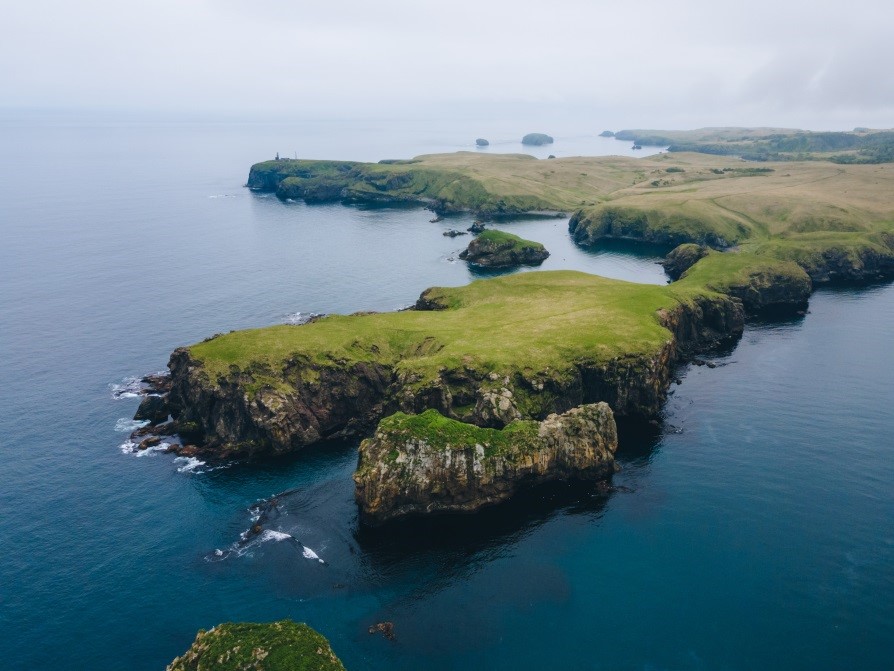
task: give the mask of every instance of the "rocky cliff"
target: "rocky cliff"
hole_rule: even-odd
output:
[[[220,457],[286,452],[330,438],[369,435],[381,418],[397,411],[416,414],[432,408],[447,417],[484,427],[500,428],[518,419],[541,419],[587,403],[607,402],[617,415],[651,417],[659,414],[677,360],[741,335],[744,318],[741,302],[711,292],[681,299],[660,299],[653,312],[636,313],[649,337],[631,335],[629,304],[623,294],[633,289],[661,298],[668,289],[613,282],[576,273],[527,274],[470,284],[477,290],[494,288],[491,283],[537,283],[544,304],[561,316],[509,326],[480,323],[472,309],[451,307],[451,302],[466,295],[471,288],[427,290],[418,303],[435,311],[335,318],[304,325],[230,334],[195,347],[177,349],[170,359],[171,387],[168,405],[177,425],[203,437],[201,451]],[[222,366],[205,352],[230,352],[233,339],[247,338],[253,342],[262,335],[280,348],[285,337],[296,338],[295,350],[277,362],[252,360]],[[385,329],[386,338],[417,338],[396,353],[387,351],[388,342],[364,345],[356,338],[369,321],[412,322],[412,329],[405,334]],[[587,277],[579,295],[578,309],[569,320],[560,296],[545,291],[554,277],[562,281]],[[591,314],[584,308],[604,282],[616,286],[624,313],[608,319],[604,308]],[[452,344],[434,335],[436,325],[447,318],[458,320],[446,333],[476,337],[474,329],[481,329],[481,340],[457,342],[458,357],[450,355]],[[536,289],[519,293],[522,306],[537,314]],[[612,354],[592,340],[614,332],[618,328]],[[489,320],[500,314],[500,303],[485,302],[479,307]],[[316,337],[327,345],[325,351],[314,356],[307,350]],[[335,347],[343,325],[350,351],[342,353]],[[476,349],[484,347],[490,355],[475,356]]]
[[[549,253],[542,244],[524,239],[516,235],[491,229],[482,232],[470,242],[466,250],[459,254],[459,258],[480,266],[490,268],[512,267],[520,265],[539,265],[549,257]]]
[[[376,525],[402,516],[446,512],[470,512],[508,499],[519,487],[555,480],[580,479],[605,479],[615,472],[614,452],[617,448],[617,430],[611,410],[606,403],[580,406],[562,414],[552,414],[542,421],[514,421],[501,430],[484,429],[445,418],[432,409],[418,415],[396,414],[382,420],[372,437],[361,442],[358,466],[355,476],[355,495],[363,523]]]

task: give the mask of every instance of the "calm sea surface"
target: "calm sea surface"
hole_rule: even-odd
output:
[[[375,533],[358,530],[351,480],[357,446],[337,443],[277,461],[217,468],[157,453],[138,457],[121,450],[137,398],[112,398],[130,378],[165,368],[170,350],[220,331],[285,322],[299,313],[398,309],[430,285],[461,285],[475,278],[455,256],[469,238],[444,238],[442,230],[469,226],[468,216],[434,223],[423,209],[366,209],[286,203],[242,189],[250,164],[275,154],[373,160],[464,149],[480,134],[492,140],[491,152],[525,151],[515,139],[530,129],[427,127],[396,122],[272,124],[48,122],[0,121],[0,660],[11,669],[158,670],[189,646],[197,630],[228,620],[262,621],[287,617],[307,622],[326,635],[349,669],[618,669],[643,670],[894,669],[894,373],[894,285],[818,291],[801,320],[750,325],[738,347],[714,359],[719,365],[685,370],[658,428],[625,431],[615,492],[563,486],[539,489],[479,516],[429,521]],[[498,226],[544,243],[552,254],[543,269],[572,268],[640,282],[665,283],[656,251],[576,248],[567,237],[567,219],[509,222]],[[269,534],[264,542],[237,546],[255,501],[286,490],[274,528],[297,537],[327,562],[323,565]],[[598,128],[557,136],[538,156],[633,153],[628,144],[594,137]],[[393,620],[397,642],[368,635],[369,624]]]

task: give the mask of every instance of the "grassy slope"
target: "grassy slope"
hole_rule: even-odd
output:
[[[881,163],[894,161],[894,131],[863,129],[850,132],[820,132],[775,128],[724,128],[720,127],[684,131],[650,130],[639,129],[618,131],[616,138],[647,145],[668,146],[670,151],[694,151],[708,154],[740,156],[753,160],[830,160],[840,163]]]
[[[573,361],[607,361],[615,357],[656,352],[671,336],[659,323],[655,312],[705,292],[702,288],[634,284],[570,271],[525,273],[470,283],[466,287],[436,289],[428,295],[451,308],[439,311],[411,311],[354,316],[334,315],[300,327],[286,325],[230,333],[190,347],[193,356],[203,361],[211,377],[227,372],[231,363],[243,368],[252,362],[263,362],[278,370],[295,354],[323,365],[333,361],[382,361],[431,379],[441,367],[461,369],[465,364],[505,373],[527,368],[534,372],[565,369]]]
[[[494,229],[486,229],[475,238],[478,240],[498,245],[504,249],[521,253],[527,250],[543,250],[544,246],[540,243],[528,240],[507,232]]]
[[[606,213],[639,221],[645,228],[666,228],[694,238],[699,231],[720,231],[728,242],[738,243],[742,254],[711,255],[690,271],[686,281],[669,287],[652,287],[608,280],[572,272],[530,273],[474,283],[464,288],[438,290],[443,300],[456,309],[439,312],[405,312],[362,316],[332,316],[305,327],[281,326],[226,335],[191,347],[193,355],[205,361],[210,373],[224,373],[232,363],[242,368],[252,361],[268,363],[275,372],[295,353],[323,365],[332,360],[357,361],[380,360],[430,379],[440,367],[461,367],[464,362],[498,371],[516,370],[523,364],[537,370],[558,367],[582,355],[597,360],[652,351],[669,336],[654,317],[657,310],[698,293],[727,287],[764,268],[785,275],[793,268],[779,261],[795,261],[806,268],[833,250],[856,256],[868,248],[890,255],[894,244],[894,167],[887,165],[837,165],[821,162],[761,164],[760,168],[727,158],[700,154],[663,155],[644,159],[613,157],[555,159],[548,162],[518,155],[486,155],[463,152],[430,156],[396,164],[365,164],[381,183],[392,182],[398,192],[420,181],[419,171],[439,176],[433,180],[476,197],[478,203],[537,202],[539,206],[567,210],[584,203],[599,203],[583,209],[579,216],[595,221]],[[345,173],[356,169],[357,164],[299,161],[261,163],[259,170],[321,170]],[[463,187],[450,186],[450,176],[457,176]],[[400,171],[415,171],[408,181]]]

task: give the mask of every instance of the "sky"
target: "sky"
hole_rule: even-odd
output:
[[[847,2],[654,0],[321,0],[128,0],[31,0],[4,3],[0,25],[0,108],[131,110],[177,115],[206,114],[237,117],[344,118],[516,115],[600,116],[608,127],[689,128],[710,125],[751,125],[835,129],[894,126],[894,10],[887,0],[851,0]]]

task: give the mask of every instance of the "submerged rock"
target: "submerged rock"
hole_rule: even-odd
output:
[[[551,414],[544,421],[522,420],[511,423],[501,430],[481,428],[444,417],[433,409],[416,416],[399,413],[382,420],[372,438],[363,441],[355,476],[355,495],[363,522],[372,526],[407,515],[452,512],[472,512],[508,499],[521,487],[546,481],[575,479],[598,480],[610,477],[617,469],[614,458],[617,447],[617,431],[612,411],[605,402],[577,407],[563,414]]]
[[[200,631],[191,647],[182,656],[175,658],[166,668],[170,671],[344,671],[344,666],[332,650],[327,639],[305,624],[286,620],[267,623],[224,623],[206,631]]]
[[[443,232],[443,236],[448,237],[455,237],[467,235],[467,231],[460,231],[455,229],[451,229]]]
[[[549,252],[539,243],[523,239],[518,236],[501,231],[493,230],[486,230],[476,237],[458,257],[480,266],[492,268],[522,265],[539,265],[549,256]]]

